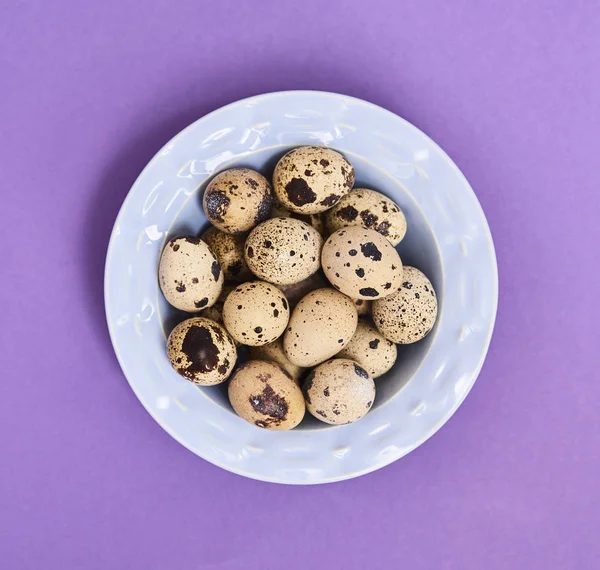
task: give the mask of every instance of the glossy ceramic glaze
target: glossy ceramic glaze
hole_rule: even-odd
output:
[[[399,117],[370,103],[337,94],[299,91],[268,94],[236,102],[198,120],[166,144],[150,162],[132,188],[117,218],[108,250],[105,279],[105,299],[108,324],[115,351],[127,379],[143,405],[168,433],[199,456],[238,474],[267,481],[296,484],[329,482],[358,476],[384,466],[413,450],[444,424],[465,398],[479,373],[489,345],[496,312],[498,290],[496,261],[490,232],[479,203],[464,176],[446,154],[422,132]],[[389,373],[377,379],[377,396],[371,413],[353,425],[333,427],[308,418],[293,432],[268,432],[246,423],[234,414],[226,398],[226,387],[197,388],[170,369],[165,350],[165,336],[185,315],[172,309],[161,296],[156,277],[159,256],[165,241],[176,234],[196,233],[207,224],[201,205],[202,190],[210,176],[231,166],[246,166],[270,175],[278,159],[290,148],[306,144],[328,145],[342,152],[356,167],[356,186],[377,189],[396,201],[407,215],[408,234],[398,247],[403,262],[425,271],[437,291],[440,304],[438,321],[432,333],[421,343],[399,348],[398,363]]]

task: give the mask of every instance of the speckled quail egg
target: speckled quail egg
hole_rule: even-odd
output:
[[[342,351],[337,354],[337,358],[343,358],[350,359],[356,362],[366,370],[372,378],[376,378],[389,371],[396,362],[397,354],[397,349],[396,345],[385,338],[377,329],[364,319],[359,319],[357,328],[350,342]]]
[[[284,369],[292,378],[298,384],[305,369],[290,362],[283,350],[283,340],[280,336],[280,338],[268,344],[261,346],[257,346],[250,348],[249,357],[252,360],[262,360],[276,363]]]
[[[310,146],[304,146],[293,149],[283,156],[277,164],[273,176],[274,189],[278,200],[289,210],[302,214],[315,214],[327,210],[333,206],[346,194],[352,189],[355,176],[353,167],[341,154],[326,147]]]
[[[352,299],[356,307],[359,317],[363,316],[367,316],[371,314],[372,301],[370,301],[363,299]]]
[[[356,189],[344,196],[326,215],[327,230],[331,233],[348,226],[359,226],[372,229],[385,236],[394,247],[404,238],[407,228],[406,218],[398,205],[381,193],[367,189]]]
[[[226,328],[233,338],[243,344],[253,346],[258,346],[272,342],[282,335],[286,328],[289,318],[289,308],[286,297],[275,285],[261,281],[253,281],[239,285],[227,296],[223,308],[223,321]]]
[[[228,386],[228,393],[231,404],[237,414],[246,421],[262,428],[274,430],[288,430],[293,428],[301,422],[305,413],[305,402],[300,388],[282,368],[273,362],[250,360],[236,370]]]
[[[251,231],[246,241],[245,248],[245,258],[248,266],[253,273],[260,278],[278,285],[287,285],[297,283],[305,279],[317,271],[320,266],[320,252],[322,244],[322,238],[316,230],[304,222],[291,218],[273,218],[262,223]]]
[[[321,363],[335,355],[349,343],[356,329],[358,318],[356,309],[351,299],[331,288],[324,288],[312,292],[305,296],[297,305],[293,311],[283,341],[284,351],[289,360],[298,366],[309,367]]]
[[[402,281],[402,264],[398,253],[387,239],[375,231],[356,226],[352,226],[338,231],[331,236],[325,243],[322,250],[321,263],[326,276],[335,288],[354,299],[375,299],[392,294],[400,288]]]
[[[272,188],[266,178],[257,172],[246,168],[238,168],[224,171],[213,178],[205,190],[203,198],[203,207],[208,220],[217,228],[227,233],[240,234],[248,231],[256,225],[269,218],[274,200]]]
[[[329,287],[329,284],[320,271],[318,271],[309,277],[297,283],[289,285],[277,285],[285,294],[291,309],[294,308],[299,301],[310,292],[322,288]]]
[[[322,364],[309,373],[304,382],[303,391],[307,408],[311,415],[324,422],[335,425],[351,423],[360,419],[369,411],[374,401],[376,392],[375,383],[366,370],[352,360],[346,359],[334,359]]]
[[[394,294],[374,302],[372,312],[374,322],[379,331],[390,341],[401,344],[409,344],[421,340],[430,332],[435,323],[438,307],[436,295],[432,285],[428,278],[418,269],[406,266],[404,269],[401,289]]]
[[[168,242],[161,255],[159,266],[159,281],[160,287],[167,301],[178,309],[189,312],[198,312],[204,308],[212,306],[220,295],[223,285],[223,274],[219,263],[216,257],[205,242],[196,237],[183,237],[173,239]]]
[[[323,237],[325,234],[325,227],[324,214],[320,213],[316,214],[300,214],[289,210],[276,200],[271,213],[271,217],[291,217],[306,222],[318,231]]]
[[[244,244],[245,238],[241,235],[234,235],[223,232],[213,226],[201,235],[201,239],[207,243],[211,250],[216,256],[221,266],[226,281],[232,281],[241,282],[246,281],[252,278],[252,274],[248,268],[244,258]]]
[[[226,330],[220,325],[208,319],[201,317],[193,317],[178,324],[169,335],[167,343],[168,358],[172,366],[180,375],[196,384],[208,386],[222,383],[227,379],[234,368],[237,356],[236,347]]]

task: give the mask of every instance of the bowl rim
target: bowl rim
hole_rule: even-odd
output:
[[[266,482],[289,484],[320,484],[341,481],[364,475],[387,466],[420,446],[437,432],[454,414],[471,390],[480,372],[488,352],[496,321],[498,305],[498,291],[499,287],[497,258],[489,224],[478,198],[464,175],[449,156],[429,135],[402,117],[377,104],[355,97],[328,91],[312,90],[285,90],[264,93],[251,96],[229,103],[202,116],[185,127],[159,148],[139,174],[126,195],[116,217],[109,238],[104,269],[104,300],[107,325],[112,345],[119,364],[132,390],[153,419],[172,437],[192,452],[213,464],[226,470],[249,478]],[[110,300],[109,286],[110,264],[114,248],[114,239],[118,231],[119,223],[135,192],[148,171],[152,169],[164,150],[200,124],[237,107],[260,101],[283,97],[328,97],[345,100],[369,108],[389,116],[395,121],[400,121],[421,135],[449,164],[461,179],[465,187],[469,189],[480,214],[479,221],[487,238],[487,252],[490,256],[491,264],[493,289],[491,297],[491,315],[484,344],[470,382],[464,386],[462,394],[437,422],[407,450],[397,456],[393,456],[384,462],[374,463],[353,472],[317,480],[299,481],[284,481],[276,477],[269,477],[240,469],[201,454],[175,432],[147,402],[134,383],[130,380],[125,363],[117,342],[114,327],[109,314]],[[381,405],[382,409],[394,399],[395,395]],[[343,426],[330,426],[327,431],[334,430]]]

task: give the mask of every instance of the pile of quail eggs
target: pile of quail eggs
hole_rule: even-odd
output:
[[[169,241],[161,254],[158,282],[167,301],[176,308],[196,315],[175,326],[166,343],[169,362],[181,376],[198,385],[210,386],[229,381],[228,394],[232,407],[240,417],[257,427],[276,430],[292,429],[302,421],[306,410],[318,420],[336,425],[357,421],[371,409],[376,397],[376,379],[394,367],[398,345],[419,342],[432,330],[437,314],[437,297],[429,279],[416,268],[403,266],[396,248],[407,232],[406,219],[400,207],[382,193],[368,189],[354,189],[354,168],[340,153],[325,147],[303,146],[290,151],[276,164],[271,185],[262,174],[244,167],[223,171],[211,180],[203,195],[203,208],[212,226],[199,236],[178,237]]]

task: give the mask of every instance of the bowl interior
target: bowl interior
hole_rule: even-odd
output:
[[[443,309],[443,295],[441,261],[438,245],[431,228],[418,205],[407,190],[398,180],[363,157],[355,154],[342,151],[356,169],[356,188],[370,188],[381,192],[391,198],[401,207],[407,218],[408,231],[406,236],[397,248],[404,265],[415,266],[424,272],[432,282],[438,294],[440,316]],[[390,372],[376,379],[377,394],[373,409],[377,409],[392,399],[410,380],[418,369],[429,349],[436,333],[436,328],[423,340],[412,345],[398,345],[398,360]],[[209,225],[202,209],[202,194],[208,180],[190,196],[175,217],[167,235],[166,240],[178,235],[197,234]],[[275,150],[265,149],[249,153],[241,160],[227,164],[225,168],[246,167],[258,170],[270,180],[277,161],[289,148],[280,147]],[[165,334],[169,333],[176,324],[190,316],[173,308],[159,295],[159,314]],[[214,404],[234,413],[227,398],[227,383],[214,387],[199,387]],[[325,429],[332,427],[315,419],[308,414],[297,429]]]

